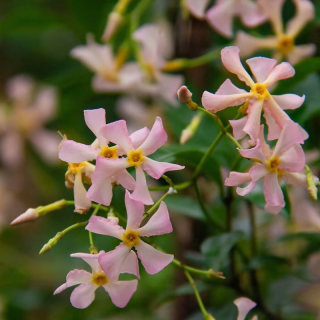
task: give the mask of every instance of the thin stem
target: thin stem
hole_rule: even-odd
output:
[[[197,301],[200,309],[205,319],[209,314],[206,309],[204,305],[198,290],[194,281],[194,280],[190,274],[191,273],[187,270],[184,270],[184,272],[193,290]]]
[[[98,251],[95,245],[94,244],[92,233],[89,231],[88,230],[89,238],[89,242],[90,246],[89,249],[90,253],[94,254],[99,252]],[[95,208],[91,216],[91,217],[96,216],[99,211],[101,206],[99,203]]]

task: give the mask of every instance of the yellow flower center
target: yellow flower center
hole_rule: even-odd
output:
[[[292,36],[284,35],[283,35],[279,38],[277,46],[278,48],[278,49],[282,55],[287,55],[294,47],[294,39]]]
[[[277,172],[278,170],[278,168],[280,164],[280,159],[277,157],[273,157],[267,160],[267,170],[270,172]]]
[[[103,146],[101,150],[99,155],[106,158],[111,159],[117,158],[118,156],[117,152],[117,148],[116,146],[112,147]]]
[[[137,167],[139,166],[144,162],[145,158],[141,150],[136,150],[134,151],[130,151],[128,154],[128,162],[130,166],[134,166]]]
[[[80,171],[82,171],[85,166],[85,163],[83,162],[79,162],[81,163],[68,163],[68,171],[66,171],[70,174],[76,174]]]
[[[139,232],[130,230],[131,229],[127,229],[123,235],[122,237],[122,241],[129,247],[133,247],[134,245],[138,244],[140,240],[139,236]]]
[[[109,281],[108,277],[106,276],[104,272],[98,272],[94,274],[93,273],[91,280],[92,283],[98,286],[102,286],[108,283]]]
[[[253,93],[255,97],[259,100],[263,100],[267,98],[269,94],[268,90],[266,86],[267,85],[265,85],[261,83],[255,83],[251,88],[251,93]]]
[[[105,71],[107,72],[103,72],[102,75],[105,79],[113,83],[117,83],[119,81],[119,77],[117,72],[115,71]]]

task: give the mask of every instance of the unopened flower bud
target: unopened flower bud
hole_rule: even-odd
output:
[[[32,208],[30,208],[13,220],[10,224],[11,225],[15,225],[35,220],[39,217],[39,214],[36,209]]]
[[[191,91],[185,86],[181,86],[178,90],[177,92],[178,98],[179,101],[183,103],[189,103],[191,101],[192,95]]]
[[[109,220],[114,224],[116,225],[119,224],[119,220],[118,217],[117,217],[111,212],[109,213],[108,214],[108,220]]]
[[[123,18],[122,15],[117,12],[113,11],[114,12],[111,12],[108,18],[107,22],[102,38],[103,41],[109,41],[117,30],[121,23]]]
[[[307,185],[307,189],[311,197],[315,200],[317,200],[317,196],[318,190],[316,185],[319,181],[319,179],[313,175],[313,174],[309,166],[306,166],[306,173]]]
[[[193,137],[199,126],[200,125],[203,113],[197,113],[192,119],[190,123],[182,132],[180,138],[180,144],[185,144],[189,139]]]
[[[207,314],[204,318],[204,320],[216,320],[211,314]]]

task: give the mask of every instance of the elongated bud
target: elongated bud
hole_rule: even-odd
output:
[[[180,138],[180,144],[185,144],[189,139],[193,137],[197,130],[200,124],[202,119],[203,113],[197,113],[192,119],[190,123],[182,132]]]
[[[192,94],[190,90],[185,86],[182,86],[178,89],[177,94],[179,102],[185,103],[189,108],[190,110],[194,111],[198,110],[199,106],[192,100]]]
[[[36,208],[30,208],[16,218],[9,224],[14,225],[15,225],[30,221],[36,220],[39,217],[45,215],[50,212],[53,211],[58,210],[64,207],[68,204],[66,200],[62,199],[63,200],[60,200],[44,206],[40,206]]]
[[[102,38],[103,41],[109,41],[115,33],[120,25],[121,25],[123,18],[123,16],[117,12],[113,11],[114,12],[111,12],[108,18],[107,22]]]
[[[165,72],[172,72],[179,71],[184,68],[186,63],[185,64],[185,59],[176,59],[168,61],[167,61],[165,65],[162,67],[162,71]]]
[[[317,200],[317,196],[318,190],[316,185],[319,181],[319,179],[313,175],[313,174],[309,166],[306,165],[305,167],[306,171],[307,187],[307,189],[311,197],[315,200]]]

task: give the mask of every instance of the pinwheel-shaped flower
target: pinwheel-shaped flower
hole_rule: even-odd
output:
[[[230,38],[233,34],[232,25],[232,21],[235,16],[239,16],[244,25],[249,27],[253,27],[258,25],[264,22],[267,18],[258,4],[250,0],[217,0],[215,5],[207,11],[205,15],[205,10],[208,4],[209,0],[186,0],[186,5],[192,14],[199,18],[203,18],[206,17],[209,23],[213,28],[224,36]]]
[[[79,253],[71,254],[71,257],[75,257],[80,258],[90,265],[92,271],[91,273],[85,270],[75,269],[69,272],[66,277],[66,282],[55,290],[54,294],[57,294],[70,287],[76,285],[80,285],[73,290],[70,299],[72,305],[77,308],[83,309],[89,306],[93,301],[95,297],[95,292],[101,285],[109,295],[114,305],[120,308],[122,308],[126,306],[137,288],[138,280],[119,281],[118,278],[120,273],[127,273],[136,274],[137,263],[136,265],[135,262],[136,258],[132,255],[128,255],[121,268],[117,270],[112,269],[111,265],[109,270],[113,270],[113,272],[104,272],[99,264],[98,259],[104,252],[103,250],[98,254],[93,254]],[[108,261],[104,261],[106,265]]]
[[[300,45],[295,45],[295,40],[296,38],[307,22],[313,19],[314,15],[314,6],[310,0],[293,0],[296,8],[296,15],[287,23],[287,27],[285,31],[284,30],[281,11],[285,0],[258,0],[259,3],[268,17],[273,28],[275,35],[263,38],[252,36],[242,31],[238,32],[235,43],[241,49],[241,56],[245,57],[251,55],[258,50],[265,49],[273,50],[275,58],[279,60],[284,58],[292,64],[295,64],[301,60],[314,54],[316,47],[314,44]]]
[[[254,81],[244,68],[240,61],[239,52],[239,48],[233,46],[224,48],[221,52],[222,61],[226,69],[232,73],[236,74],[239,79],[244,82],[250,87],[250,91],[248,92],[233,85],[229,78],[223,83],[215,94],[205,91],[202,97],[202,103],[205,108],[214,113],[229,107],[245,103],[247,116],[238,120],[230,121],[234,131],[234,135],[238,140],[248,134],[254,144],[259,134],[261,113],[264,112],[264,116],[268,126],[268,139],[273,140],[278,138],[282,129],[288,121],[292,122],[289,116],[282,110],[291,109],[295,109],[299,107],[303,104],[305,98],[294,94],[272,95],[269,93],[269,89],[276,84],[277,81],[294,76],[295,70],[289,63],[285,62],[276,65],[277,61],[273,59],[262,57],[257,57],[246,60],[256,81]],[[307,138],[307,134],[301,129],[304,138]]]
[[[132,254],[132,248],[135,248],[140,259],[147,272],[151,274],[157,273],[169,264],[173,259],[173,255],[164,253],[154,248],[142,240],[141,237],[146,237],[164,234],[172,232],[172,227],[168,211],[164,202],[161,203],[158,209],[145,225],[141,227],[144,211],[144,204],[133,199],[128,191],[126,191],[125,202],[127,213],[127,225],[125,230],[113,221],[102,217],[94,216],[90,219],[86,229],[92,232],[100,234],[107,235],[120,239],[123,242],[113,250],[103,254],[99,258],[99,262],[105,272],[108,274],[110,268],[120,268],[126,260],[129,254]]]
[[[265,142],[263,132],[263,126],[261,126],[260,136],[255,147],[250,149],[243,149],[239,150],[240,154],[244,157],[256,162],[247,173],[231,172],[224,184],[228,186],[237,186],[249,182],[247,186],[243,188],[239,187],[236,190],[238,194],[244,196],[254,189],[257,181],[263,178],[264,182],[263,188],[266,201],[265,210],[271,213],[279,213],[285,204],[279,181],[282,179],[288,184],[307,187],[305,172],[303,172],[305,164],[305,156],[300,144],[305,143],[299,127],[297,124],[289,122],[282,131],[275,147],[272,151]]]
[[[249,299],[245,297],[241,297],[233,301],[236,306],[238,310],[238,313],[237,320],[245,320],[247,315],[251,309],[253,309],[256,305],[256,303]],[[258,317],[256,316],[251,317],[253,318],[249,318],[252,320],[258,320]]]
[[[125,120],[121,120],[108,124],[101,129],[101,134],[115,144],[125,152],[126,156],[119,158],[106,159],[102,157],[98,157],[96,165],[96,169],[92,178],[92,185],[88,191],[88,198],[94,201],[105,205],[109,205],[111,200],[110,187],[106,184],[106,180],[116,175],[122,174],[129,167],[135,167],[136,171],[136,183],[132,198],[140,201],[147,205],[153,203],[145,178],[144,171],[154,178],[159,179],[165,172],[169,171],[180,170],[185,167],[178,165],[165,162],[159,162],[147,157],[167,142],[167,135],[163,127],[161,118],[157,117],[155,122],[151,130],[143,142],[138,146],[134,144],[132,139],[129,137]]]

